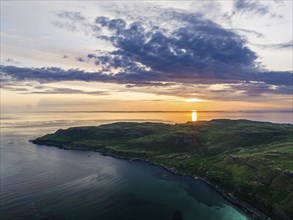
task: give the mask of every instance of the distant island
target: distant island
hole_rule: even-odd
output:
[[[176,173],[200,177],[213,186],[227,198],[245,209],[257,218],[263,218],[258,210],[273,219],[293,219],[293,124],[279,124],[241,120],[218,119],[209,121],[188,122],[183,124],[143,123],[122,122],[97,126],[85,127],[75,127],[67,129],[61,129],[52,134],[48,134],[31,141],[35,144],[53,146],[65,149],[98,151],[104,154],[123,158],[143,160],[160,165]]]

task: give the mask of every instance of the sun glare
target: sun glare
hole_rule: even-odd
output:
[[[185,99],[185,102],[200,102],[203,100],[195,98],[191,98],[189,99]]]
[[[197,112],[198,111],[194,110],[193,109],[192,113],[191,117],[192,115],[192,120],[193,122],[197,121]]]

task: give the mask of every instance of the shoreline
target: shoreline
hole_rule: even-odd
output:
[[[45,146],[58,148],[64,150],[86,151],[91,152],[96,152],[103,156],[107,156],[112,157],[118,159],[137,162],[141,162],[145,163],[149,165],[158,166],[173,174],[173,175],[177,175],[189,177],[194,179],[198,179],[202,181],[208,185],[216,191],[224,198],[233,204],[239,210],[248,215],[251,219],[264,220],[272,220],[272,219],[268,217],[257,209],[230,194],[216,184],[210,181],[203,177],[193,175],[189,175],[178,171],[174,168],[170,168],[162,164],[161,164],[151,161],[145,159],[129,157],[125,156],[121,156],[110,153],[108,153],[103,149],[99,150],[95,150],[80,148],[70,149],[65,147],[49,145],[39,144],[36,145],[41,145]],[[33,142],[32,139],[30,142],[34,143]]]
[[[134,161],[141,162],[151,165],[160,167],[173,174],[173,175],[177,175],[189,177],[194,179],[198,179],[202,181],[208,185],[216,191],[227,200],[230,202],[243,212],[248,215],[254,219],[264,220],[270,220],[272,219],[268,217],[255,208],[239,199],[228,193],[223,189],[222,188],[203,177],[185,174],[178,171],[174,168],[170,168],[164,165],[154,162],[151,161],[138,158],[124,157],[111,154],[103,153],[99,151],[91,151],[93,152],[97,152],[101,154],[103,156],[109,156],[117,159],[121,159],[130,161]],[[68,150],[70,149],[66,149],[64,150]]]

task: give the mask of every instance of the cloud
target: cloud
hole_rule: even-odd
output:
[[[288,41],[290,42],[286,42],[277,44],[258,44],[252,43],[250,44],[266,49],[264,48],[279,49],[285,49],[292,50],[293,48],[293,41]]]
[[[85,59],[81,57],[76,57],[76,60],[80,62],[86,62],[86,59]]]
[[[292,84],[292,71],[279,72],[262,69],[257,60],[257,54],[247,46],[247,41],[234,30],[225,28],[205,18],[200,14],[187,12],[182,10],[161,9],[159,18],[169,22],[163,23],[154,19],[139,19],[112,18],[104,16],[98,16],[93,23],[89,23],[84,16],[79,13],[67,12],[60,13],[58,17],[68,20],[70,24],[84,24],[86,28],[90,28],[95,38],[112,44],[113,49],[105,51],[96,51],[84,57],[80,56],[75,59],[81,62],[90,62],[96,65],[96,71],[88,72],[78,69],[71,69],[65,70],[57,67],[37,68],[30,68],[2,65],[0,74],[4,77],[18,81],[36,81],[42,83],[65,81],[72,81],[101,82],[123,84],[128,88],[141,87],[170,87],[175,84],[182,85],[234,84],[227,89],[245,91],[247,95],[260,93],[288,94],[288,89]],[[252,5],[257,6],[257,10],[265,12],[261,7],[260,3],[244,1],[240,4],[235,1],[237,10],[253,10]],[[279,48],[286,48],[289,44],[278,45]],[[54,92],[58,93],[67,92],[61,89]],[[248,30],[241,29],[240,31],[252,32]],[[175,93],[169,90],[170,94]]]
[[[257,15],[262,15],[260,16],[268,15],[274,18],[274,17],[278,17],[280,18],[283,16],[272,12],[272,7],[271,9],[270,4],[265,4],[268,3],[280,4],[282,2],[275,1],[275,2],[252,0],[234,0],[233,5],[233,13],[234,15],[240,12],[241,13],[249,13]]]
[[[175,79],[173,78],[164,82],[157,76],[157,80],[149,81],[148,75],[142,75],[138,74],[139,77],[126,73],[122,73],[114,75],[108,75],[97,72],[86,72],[79,70],[64,70],[57,68],[41,68],[37,69],[13,67],[3,67],[1,73],[3,77],[1,78],[9,77],[10,79],[6,80],[10,87],[2,85],[2,88],[7,89],[16,88],[19,82],[36,81],[42,83],[65,81],[72,81],[101,82],[123,84],[125,87],[134,91],[150,93],[161,95],[169,95],[183,97],[190,97],[194,94],[198,94],[200,98],[208,98],[218,96],[218,99],[237,99],[238,96],[244,97],[245,94],[249,96],[260,96],[263,94],[275,94],[290,95],[292,90],[292,78],[293,74],[289,72],[276,72],[254,73],[254,77],[257,81],[252,81],[250,76],[244,76],[241,78],[235,79],[203,78],[190,78],[189,80]],[[77,94],[100,95],[106,95],[109,93],[102,91],[95,91],[91,92],[72,89],[54,88],[34,88],[34,86],[30,84],[25,85],[32,89],[24,93],[51,94]],[[225,88],[217,90],[213,93],[213,90],[209,87],[215,84],[226,84]],[[227,94],[227,90],[230,96],[222,97],[219,95],[223,93]],[[213,95],[207,96],[207,91],[211,91]],[[243,95],[235,94],[238,92],[243,92]]]
[[[171,35],[166,34],[165,30],[155,25],[148,29],[141,22],[135,22],[131,23],[126,26],[126,22],[120,19],[111,19],[103,17],[98,17],[95,22],[102,28],[106,28],[113,33],[109,36],[102,35],[97,37],[111,42],[117,49],[106,55],[97,57],[96,64],[101,65],[109,64],[110,68],[126,68],[130,71],[149,70],[172,78],[172,74],[176,74],[176,77],[185,75],[192,76],[215,74],[219,75],[233,71],[236,66],[239,69],[252,69],[256,67],[256,54],[247,47],[244,40],[238,35],[231,31],[225,29],[209,20],[204,20],[200,15],[194,14],[187,14],[173,11],[165,14],[165,18],[176,19],[183,24],[171,32]]]
[[[236,28],[238,29],[233,29],[231,30],[236,32],[236,33],[238,32],[246,34],[250,34],[253,35],[258,38],[263,38],[264,36],[265,35],[261,33],[253,30],[251,30],[240,28]]]
[[[276,86],[268,85],[264,83],[256,82],[241,82],[233,84],[213,84],[209,85],[197,84],[186,84],[188,83],[172,85],[165,87],[156,88],[150,87],[145,87],[144,92],[149,93],[160,95],[170,95],[179,97],[187,99],[188,98],[193,98],[195,97],[204,100],[213,100],[236,101],[246,101],[263,102],[271,100],[276,100],[277,96],[279,100],[281,96],[290,99],[292,92],[292,86]],[[134,91],[140,91],[140,88],[134,86],[132,89]]]
[[[18,65],[21,63],[17,61],[15,61],[15,60],[11,58],[9,58],[5,59],[2,63],[1,61],[1,64],[6,65]]]
[[[11,79],[18,81],[37,81],[41,83],[57,82],[62,81],[68,81],[105,82],[123,84],[129,84],[138,85],[142,84],[151,86],[154,85],[164,85],[160,82],[186,83],[197,84],[231,83],[235,83],[243,81],[257,81],[266,83],[272,85],[291,85],[292,79],[292,72],[287,71],[283,71],[252,72],[249,74],[221,75],[219,76],[211,74],[204,75],[204,73],[199,74],[195,77],[187,75],[182,76],[171,74],[169,79],[163,75],[152,73],[143,72],[137,73],[121,72],[117,74],[106,74],[99,72],[86,72],[82,70],[76,69],[63,70],[63,69],[55,67],[45,68],[29,68],[10,66],[1,66],[1,78],[9,77]]]
[[[234,90],[243,91],[243,93],[248,95],[251,96],[259,96],[263,94],[277,94],[288,95],[292,95],[292,87],[290,86],[280,86],[278,87],[263,83],[249,82],[251,83],[241,83],[229,86],[231,90]]]
[[[92,29],[96,29],[94,28],[96,27],[89,22],[87,17],[82,15],[80,12],[66,11],[62,11],[60,12],[54,12],[54,13],[58,19],[51,22],[52,25],[59,28],[69,30],[67,31],[76,32],[83,32],[87,35],[93,34],[92,33]]]
[[[53,98],[55,99],[47,98],[42,98],[38,103],[38,107],[44,107],[47,109],[51,107],[56,107],[73,106],[96,106],[100,104],[101,102],[102,101],[97,102],[92,100],[76,99],[59,99]],[[104,100],[103,102],[105,102]]]
[[[101,96],[107,95],[110,93],[103,91],[87,91],[75,89],[65,88],[54,88],[50,87],[52,88],[47,88],[44,90],[40,90],[38,91],[34,90],[20,93],[23,94],[84,94],[88,95]]]
[[[234,10],[237,11],[246,11],[260,14],[264,15],[269,13],[269,7],[264,5],[261,3],[257,1],[251,0],[235,0],[234,3]]]
[[[274,45],[278,48],[283,49],[291,49],[292,51],[293,45],[293,41],[290,42],[278,44]]]
[[[58,17],[63,18],[64,18],[75,21],[81,21],[85,20],[85,18],[80,12],[64,11],[64,10],[58,13],[56,13]]]
[[[19,94],[81,94],[97,96],[103,96],[108,95],[110,94],[106,91],[96,91],[98,90],[93,91],[89,91],[77,89],[65,88],[60,87],[56,87],[41,85],[39,83],[33,82],[28,83],[27,81],[19,81],[10,78],[9,80],[1,78],[1,86],[0,88],[3,89],[16,92]]]

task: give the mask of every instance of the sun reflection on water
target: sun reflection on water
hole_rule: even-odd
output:
[[[191,115],[192,121],[193,122],[197,121],[197,111],[195,110],[193,110]]]

